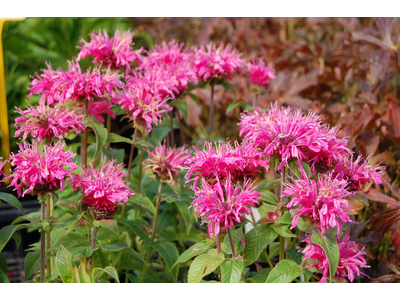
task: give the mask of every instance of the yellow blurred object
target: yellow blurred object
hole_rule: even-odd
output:
[[[8,160],[10,153],[10,142],[9,131],[8,114],[6,92],[5,77],[4,60],[3,53],[2,36],[3,26],[6,21],[22,21],[27,18],[0,18],[0,129],[2,134],[1,141],[1,147],[3,154],[3,158]],[[8,162],[4,168],[5,173],[9,175],[9,169],[10,167]]]

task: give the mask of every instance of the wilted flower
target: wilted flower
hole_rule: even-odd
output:
[[[277,103],[274,104],[269,112],[264,113],[257,109],[253,114],[246,113],[241,116],[241,121],[239,124],[242,128],[240,132],[241,137],[245,133],[247,133],[243,140],[252,142],[263,148],[263,154],[267,156],[267,163],[271,156],[275,156],[282,160],[277,170],[288,164],[289,159],[297,159],[302,170],[300,162],[306,158],[307,152],[319,152],[325,146],[326,142],[320,138],[318,129],[320,117],[311,111],[305,116],[300,109],[288,108],[278,108]]]
[[[15,166],[14,170],[12,170],[12,174],[9,176],[12,180],[9,186],[14,186],[20,196],[30,193],[36,195],[51,191],[55,191],[59,189],[63,190],[67,179],[71,178],[72,174],[71,172],[77,168],[77,164],[72,161],[76,154],[71,151],[64,152],[65,143],[61,141],[59,141],[53,145],[45,145],[43,151],[39,151],[37,143],[33,141],[32,145],[25,143],[19,144],[19,153],[10,155],[10,162],[12,167]]]
[[[252,63],[247,63],[246,65],[250,79],[250,82],[255,85],[260,86],[265,86],[269,84],[269,80],[275,78],[275,75],[271,72],[275,71],[275,69],[270,67],[266,67],[264,62],[260,57],[257,61],[254,57]]]
[[[358,244],[349,240],[350,235],[348,230],[341,241],[337,238],[340,256],[338,266],[335,275],[348,278],[353,283],[355,273],[357,276],[366,275],[360,271],[360,268],[369,268],[363,255],[366,254],[363,247],[359,250],[361,244]],[[305,261],[310,259],[314,262],[308,266],[309,270],[316,266],[319,272],[323,274],[320,282],[325,282],[330,271],[328,259],[322,247],[311,242],[311,237],[307,237],[303,242],[310,244],[301,252],[305,253],[303,260]]]
[[[116,203],[126,203],[133,192],[129,187],[129,182],[124,181],[123,179],[126,175],[122,169],[124,165],[118,164],[116,160],[110,160],[106,163],[105,157],[103,163],[100,169],[95,169],[92,163],[90,168],[84,169],[84,174],[80,176],[75,176],[73,183],[74,191],[79,188],[84,195],[83,204],[93,209],[96,219],[110,218],[115,214],[115,210],[120,206]]]
[[[259,203],[257,200],[260,196],[259,192],[255,190],[250,181],[245,181],[242,186],[238,181],[234,186],[229,175],[222,185],[217,175],[216,178],[217,182],[214,186],[210,186],[203,178],[201,188],[195,190],[194,200],[191,205],[202,220],[202,224],[208,221],[208,233],[210,237],[216,235],[220,232],[220,228],[224,226],[229,229],[233,227],[236,221],[239,224],[244,217],[244,214],[249,214],[251,211],[250,206],[254,206]]]
[[[179,177],[179,171],[183,169],[186,161],[191,155],[189,151],[185,149],[185,146],[179,149],[171,148],[167,148],[165,142],[162,145],[155,147],[154,151],[147,151],[150,157],[144,161],[145,166],[142,170],[150,169],[151,173],[155,175],[158,180],[163,180],[172,183]]]
[[[134,50],[132,48],[134,44],[132,40],[134,34],[129,31],[126,31],[121,34],[120,30],[115,30],[114,37],[110,38],[104,29],[103,34],[99,28],[98,32],[89,33],[91,39],[89,43],[82,39],[81,40],[82,45],[77,47],[81,50],[78,55],[78,59],[85,58],[92,54],[93,62],[107,68],[125,68],[127,73],[130,71],[131,65],[135,61],[139,63],[141,62],[141,55],[142,49]]]
[[[22,140],[25,140],[29,134],[40,142],[45,138],[49,141],[53,138],[63,139],[69,132],[72,128],[78,135],[83,129],[82,120],[84,116],[75,110],[69,110],[59,106],[51,107],[47,105],[39,105],[34,107],[30,105],[25,111],[17,107],[15,111],[23,116],[15,118],[15,127],[18,128],[15,133],[15,137],[18,137],[22,132],[23,134]]]
[[[333,178],[331,174],[327,174],[320,177],[318,182],[305,178],[298,180],[293,180],[293,184],[287,183],[283,196],[288,197],[295,195],[295,197],[288,203],[287,207],[292,211],[297,213],[293,219],[292,224],[292,228],[297,226],[299,218],[304,216],[310,220],[315,226],[320,228],[322,233],[328,231],[332,228],[336,228],[338,236],[345,222],[352,222],[347,213],[350,209],[348,201],[343,198],[351,194],[346,189],[347,181]]]
[[[362,186],[371,181],[372,180],[377,185],[383,183],[383,179],[384,171],[385,167],[377,165],[373,167],[368,163],[368,158],[362,162],[363,158],[361,154],[357,158],[353,163],[353,154],[349,157],[340,157],[338,162],[333,171],[333,173],[337,175],[338,178],[346,180],[348,183],[348,189],[352,191],[356,191],[361,190]]]
[[[231,79],[235,70],[241,73],[241,67],[244,61],[239,57],[243,54],[237,52],[236,49],[232,49],[231,45],[227,45],[225,48],[222,44],[218,48],[213,44],[208,44],[206,47],[202,46],[199,48],[193,48],[194,56],[194,60],[193,64],[197,74],[198,78],[202,78],[205,82],[210,81],[214,79],[219,80],[223,78]]]

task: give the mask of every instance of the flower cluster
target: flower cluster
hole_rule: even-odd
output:
[[[41,142],[44,138],[50,141],[55,137],[62,140],[69,132],[72,128],[77,135],[85,128],[82,124],[83,115],[75,110],[69,110],[59,106],[51,107],[47,105],[39,105],[34,107],[30,105],[25,111],[17,107],[15,111],[22,115],[16,118],[14,126],[18,128],[15,133],[15,137],[18,137],[22,132],[23,134],[22,140],[25,140],[29,134],[34,138],[38,138],[38,142]]]
[[[165,142],[162,145],[155,147],[154,151],[148,151],[150,158],[146,159],[144,162],[145,167],[142,169],[150,169],[151,173],[159,180],[162,180],[167,182],[172,183],[179,177],[179,171],[183,169],[187,160],[191,156],[190,152],[183,147],[179,149],[171,148],[167,148]]]
[[[82,203],[88,207],[93,209],[96,219],[110,218],[115,214],[115,210],[120,206],[116,203],[126,203],[130,196],[134,194],[129,187],[129,183],[124,181],[123,179],[126,175],[124,171],[122,171],[123,166],[122,164],[118,164],[116,160],[109,160],[106,164],[106,158],[99,169],[95,169],[92,164],[90,168],[86,168],[83,175],[74,177],[73,184],[74,191],[80,188],[84,196]]]
[[[194,59],[193,66],[197,74],[197,78],[202,78],[206,83],[214,79],[219,80],[223,78],[231,79],[234,73],[234,71],[241,72],[243,61],[240,57],[242,54],[237,52],[236,49],[232,49],[231,45],[227,45],[225,48],[222,44],[218,48],[213,44],[209,44],[205,47],[204,45],[198,48],[193,48],[194,55]]]
[[[264,62],[261,58],[257,60],[254,57],[252,63],[246,63],[247,71],[250,78],[250,82],[253,84],[261,87],[269,84],[269,80],[275,78],[275,75],[271,72],[275,71],[275,69],[270,67],[266,67]]]
[[[349,240],[350,236],[348,231],[344,236],[341,241],[337,238],[339,250],[339,263],[336,272],[332,277],[335,275],[342,277],[347,277],[352,283],[354,280],[354,274],[361,275],[365,275],[360,270],[360,268],[369,268],[363,255],[366,254],[364,247],[360,250],[360,246],[361,245]],[[307,267],[311,269],[315,266],[322,275],[320,282],[325,282],[330,271],[329,262],[324,250],[318,245],[311,242],[311,237],[307,237],[303,242],[309,243],[303,251],[305,260],[311,259],[314,262]]]
[[[101,29],[97,33],[93,32],[89,34],[91,39],[89,43],[82,39],[81,40],[82,45],[77,47],[80,51],[77,56],[78,60],[91,55],[94,63],[98,64],[106,68],[119,69],[125,67],[127,74],[130,70],[133,62],[141,63],[141,55],[142,49],[134,50],[132,48],[134,44],[132,41],[133,35],[129,30],[121,34],[119,30],[115,31],[114,37],[110,38],[105,30],[102,34]]]
[[[260,196],[259,192],[255,190],[251,183],[247,180],[242,186],[239,182],[233,184],[231,177],[226,178],[222,184],[217,175],[216,177],[216,184],[213,186],[209,185],[203,178],[201,188],[195,190],[195,198],[190,207],[194,207],[195,212],[202,218],[202,225],[208,220],[208,233],[210,237],[212,237],[219,234],[221,227],[225,226],[228,230],[234,226],[235,222],[240,223],[245,214],[251,213],[250,206],[254,206],[259,203],[257,200]]]
[[[14,186],[20,196],[30,193],[37,195],[51,191],[55,191],[59,189],[63,190],[66,181],[72,177],[72,171],[76,169],[77,165],[71,160],[77,155],[70,151],[64,151],[65,144],[61,140],[52,145],[45,145],[42,152],[40,151],[36,142],[19,144],[19,152],[16,154],[11,153],[10,158],[11,167],[15,167],[11,176],[12,180],[9,186]]]
[[[7,160],[4,160],[4,162],[2,157],[0,157],[0,175],[6,176],[6,175],[3,170],[4,166],[7,162]]]
[[[304,178],[300,180],[293,180],[293,184],[288,183],[284,191],[283,196],[288,197],[295,195],[295,197],[288,203],[287,207],[293,212],[297,213],[293,219],[292,224],[292,228],[296,227],[300,217],[305,217],[316,227],[320,228],[322,233],[328,232],[332,228],[337,228],[337,235],[341,234],[341,229],[345,223],[352,222],[347,213],[350,209],[348,201],[343,198],[351,194],[346,189],[347,181],[333,178],[331,174],[326,174],[321,176],[317,182],[308,178]],[[299,207],[299,209],[290,209],[294,207]]]

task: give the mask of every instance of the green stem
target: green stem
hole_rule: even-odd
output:
[[[47,217],[52,217],[53,215],[53,199],[51,193],[48,193],[47,205],[47,209],[46,213]],[[53,272],[54,261],[54,257],[52,256],[50,256],[47,263],[47,273],[50,278],[51,276],[51,275]],[[46,249],[47,251],[50,249],[51,245],[51,239],[50,237],[51,233],[52,232],[48,231],[46,233]]]
[[[270,259],[269,255],[268,254],[267,249],[265,249],[265,256],[269,265],[272,270],[274,267],[271,260]]]
[[[231,235],[231,232],[229,228],[227,228],[228,235],[231,248],[233,257],[235,258],[236,256],[236,254],[233,242]]]
[[[285,165],[282,170],[281,182],[280,191],[280,202],[282,205],[281,209],[282,215],[284,214],[285,210],[284,203],[285,205],[285,200],[283,196],[284,190],[284,184],[287,180],[288,172],[287,173],[287,168]],[[285,255],[285,238],[281,236],[279,238],[280,246],[279,259],[280,261],[284,259]]]
[[[158,191],[158,195],[155,209],[155,213],[153,222],[152,229],[151,239],[154,240],[156,234],[156,230],[159,213],[159,209],[161,201],[162,183],[160,180]],[[140,282],[144,281],[147,270],[147,267],[150,261],[152,250],[151,246],[148,246],[148,248],[146,256],[146,262],[144,265],[141,277]]]
[[[88,128],[86,127],[83,133],[83,138],[81,142],[81,164],[84,169],[87,165],[87,148],[88,132]],[[86,119],[88,116],[88,103],[87,101],[85,103],[84,112]]]
[[[210,112],[209,118],[210,126],[210,133],[211,135],[214,131],[214,85],[211,85],[211,95]]]
[[[130,182],[130,177],[132,165],[134,151],[137,135],[137,127],[136,129],[135,127],[133,136],[132,141],[131,149],[129,158],[127,175],[126,180],[128,182]],[[127,206],[127,203],[124,203],[122,207],[121,214],[121,221],[124,221],[125,214]]]
[[[42,227],[41,232],[41,242],[40,261],[40,282],[44,282],[45,278],[45,257],[46,245],[45,241],[46,237],[45,231]],[[41,202],[41,220],[44,220],[45,218],[45,214],[46,210],[45,206],[45,202],[43,199]]]
[[[90,243],[91,240],[91,232],[93,221],[94,220],[90,219],[89,222],[88,228],[89,226],[88,231],[88,239]]]
[[[96,226],[94,226],[93,231],[93,233],[91,241],[91,248],[94,250],[95,249],[97,236],[98,231],[98,227]]]

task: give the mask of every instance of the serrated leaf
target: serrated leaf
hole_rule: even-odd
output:
[[[244,268],[244,263],[243,259],[239,259],[229,258],[222,262],[221,267],[222,274],[222,278],[221,282],[224,283],[239,283],[241,278],[242,273]]]
[[[141,206],[145,208],[154,214],[155,214],[155,209],[154,205],[148,197],[144,196],[141,194],[135,194],[129,197],[128,203],[133,203]]]
[[[275,223],[271,225],[271,228],[273,228],[273,230],[281,236],[286,237],[298,237],[290,231],[288,227],[288,225],[284,224],[277,224]]]
[[[311,238],[311,242],[316,244],[320,246],[323,249],[328,260],[329,265],[330,281],[332,282],[333,278],[336,273],[337,268],[339,262],[340,254],[338,246],[336,239],[321,234],[316,232],[316,233],[312,234]]]
[[[70,283],[72,280],[72,273],[74,268],[73,259],[72,255],[63,247],[65,246],[61,246],[57,252],[55,261],[55,265],[59,272],[61,278],[64,283]]]
[[[199,283],[203,277],[209,274],[215,270],[224,260],[224,255],[222,252],[218,254],[216,250],[212,252],[210,249],[209,253],[202,254],[196,257],[192,263],[189,269],[188,276],[188,283]]]
[[[24,279],[25,281],[29,279],[32,274],[40,268],[40,252],[30,252],[26,255],[24,265],[25,274]]]
[[[107,137],[106,143],[126,143],[131,144],[133,143],[132,139],[127,138],[117,134],[113,133],[109,133]]]
[[[266,246],[274,240],[278,235],[270,226],[269,224],[262,224],[258,225],[246,234],[246,246],[244,250],[244,256],[245,260],[245,265],[247,266],[254,262],[260,255]]]
[[[178,273],[178,268],[174,267],[176,262],[178,259],[179,255],[178,251],[174,245],[172,243],[164,241],[160,241],[162,242],[157,242],[150,245],[154,248],[154,249],[160,253],[164,260],[173,278],[174,282],[176,282]]]
[[[94,220],[93,222],[94,226],[99,227],[103,227],[113,232],[118,235],[119,235],[118,224],[116,219],[102,219],[100,220]]]
[[[25,215],[25,213],[21,204],[17,198],[11,194],[0,192],[0,200],[2,200],[6,202],[12,206],[18,209],[19,210]]]
[[[268,190],[263,190],[262,193],[263,193],[258,200],[261,201],[266,202],[272,204],[279,204],[279,201],[275,194]]]
[[[303,269],[295,262],[291,260],[285,259],[281,261],[272,269],[267,278],[266,283],[289,283],[293,281],[293,280],[303,274]]]
[[[92,272],[92,278],[93,282],[95,282],[105,273],[112,277],[113,278],[119,283],[120,283],[118,276],[118,274],[114,267],[110,266],[108,266],[103,269],[101,268],[94,268]]]
[[[197,243],[192,246],[180,255],[173,267],[177,264],[179,263],[183,263],[194,257],[199,255],[215,247],[215,243],[208,243],[207,241],[204,241]]]

